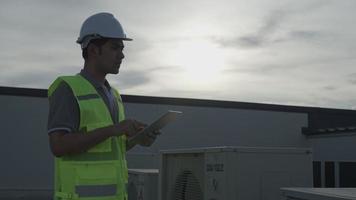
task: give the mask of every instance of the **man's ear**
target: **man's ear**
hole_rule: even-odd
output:
[[[100,54],[100,52],[99,47],[95,46],[97,45],[89,44],[87,48],[88,56],[91,57],[95,57]]]

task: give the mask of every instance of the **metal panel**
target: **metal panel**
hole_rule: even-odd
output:
[[[158,198],[158,169],[129,169],[128,195],[128,200],[157,200]]]
[[[202,195],[204,199],[232,199],[241,200],[280,199],[280,187],[301,186],[308,187],[312,186],[312,155],[310,149],[304,148],[300,149],[290,148],[274,148],[228,147],[220,147],[222,148],[192,149],[190,154],[188,149],[183,149],[181,153],[177,150],[171,151],[163,151],[161,155],[160,194],[160,200],[166,200],[175,199],[171,192],[177,178],[181,177],[182,172],[188,172],[192,174],[197,178],[197,182],[201,185],[204,190]],[[200,197],[199,192],[197,190],[194,197]],[[189,180],[187,179],[185,184],[188,185]],[[185,194],[190,191],[185,190]]]
[[[282,188],[281,190],[282,198],[280,199],[287,200],[339,200],[355,200],[356,198],[356,188]]]

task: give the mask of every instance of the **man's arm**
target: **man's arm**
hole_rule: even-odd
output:
[[[60,131],[54,132],[50,134],[50,145],[52,152],[55,156],[60,157],[65,155],[76,154],[84,152],[101,142],[102,142],[113,135],[107,128],[100,128],[102,129],[97,129],[89,133],[68,133],[64,131]]]
[[[56,131],[51,133],[49,138],[50,142],[51,151],[55,156],[60,157],[66,155],[76,154],[84,152],[107,139],[114,136],[120,136],[125,134],[128,138],[129,137],[137,133],[142,127],[141,123],[134,120],[124,120],[118,124],[102,128],[96,129],[92,131],[85,133],[80,132],[76,133],[68,133],[64,131]]]

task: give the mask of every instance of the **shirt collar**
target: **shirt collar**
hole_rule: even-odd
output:
[[[100,88],[105,87],[109,90],[111,90],[111,87],[109,83],[105,78],[105,81],[103,85],[100,81],[99,81],[94,78],[87,70],[83,69],[82,69],[79,74],[83,76],[86,79],[96,88]]]

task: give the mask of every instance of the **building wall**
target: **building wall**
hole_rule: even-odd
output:
[[[356,133],[345,133],[343,134],[333,134],[316,136],[308,137],[308,139],[311,143],[313,149],[314,159],[314,187],[356,187],[356,156],[355,152],[356,148]]]
[[[163,129],[163,134],[157,140],[154,145],[148,148],[136,147],[128,153],[129,168],[158,168],[158,152],[163,149],[170,149],[215,146],[265,146],[296,147],[308,147],[309,143],[301,133],[301,127],[308,127],[308,115],[304,113],[283,112],[225,108],[186,106],[175,106],[155,104],[125,103],[127,118],[134,118],[149,123],[153,121],[168,110],[181,110],[184,114],[176,121]],[[42,97],[33,97],[0,95],[0,105],[7,105],[1,107],[0,118],[2,126],[2,135],[0,156],[3,160],[0,166],[0,189],[12,188],[31,189],[50,189],[53,185],[53,158],[50,152],[46,130],[48,109],[47,99]]]
[[[312,145],[314,156],[314,160],[323,161],[356,161],[356,152],[355,154],[356,146],[356,133],[349,133],[345,134],[337,134],[339,135],[332,134],[328,136],[316,136],[308,138]]]
[[[2,159],[0,167],[0,188],[5,189],[24,188],[22,189],[41,188],[52,188],[53,161],[50,153],[46,131],[46,118],[48,110],[47,107],[48,104],[45,98],[26,97],[4,96],[0,96],[1,113],[0,111],[1,131],[2,138],[0,142],[1,149],[0,156]]]
[[[180,106],[175,106],[151,104],[146,104],[126,103],[127,116],[147,122],[153,121],[168,110],[178,110],[183,112],[183,115],[175,122],[169,125],[163,130],[163,134],[151,148],[136,148],[131,152],[151,152],[156,153],[161,149],[182,148],[216,146],[273,146],[302,147],[308,146],[307,140],[301,133],[301,127],[307,126],[307,113],[294,113],[282,112],[221,108]]]

